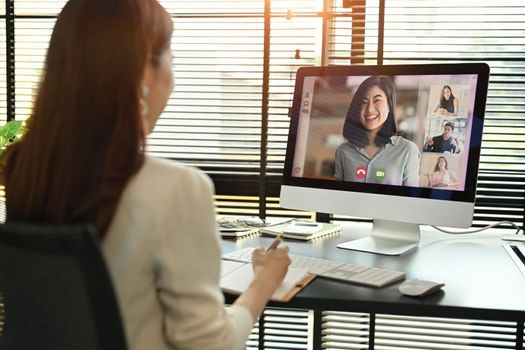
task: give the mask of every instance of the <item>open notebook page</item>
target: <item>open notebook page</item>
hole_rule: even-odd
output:
[[[253,278],[253,271],[251,263],[244,263],[222,260],[220,286],[224,291],[235,294],[239,294],[245,291],[248,287]],[[289,299],[289,293],[296,289],[299,286],[305,286],[305,279],[308,275],[308,268],[289,268],[287,273],[283,281],[270,299],[278,301],[284,301]]]

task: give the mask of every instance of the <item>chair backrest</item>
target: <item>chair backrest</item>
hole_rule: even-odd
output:
[[[118,305],[109,274],[100,247],[95,227],[89,224],[75,225],[54,225],[19,223],[8,222],[0,225],[0,349],[22,350],[29,349],[75,350],[92,349],[122,350],[126,349],[126,341]]]

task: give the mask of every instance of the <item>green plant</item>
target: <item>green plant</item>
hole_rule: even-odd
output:
[[[0,127],[0,153],[4,150],[11,144],[19,140],[25,131],[22,121],[16,120],[12,120]]]

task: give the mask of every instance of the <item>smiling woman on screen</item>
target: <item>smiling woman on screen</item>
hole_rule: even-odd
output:
[[[361,83],[351,101],[343,127],[343,135],[347,142],[340,145],[336,151],[335,176],[339,180],[359,182],[370,182],[395,185],[419,186],[420,153],[416,145],[411,141],[397,135],[397,128],[395,116],[396,100],[395,86],[387,76],[371,76]]]

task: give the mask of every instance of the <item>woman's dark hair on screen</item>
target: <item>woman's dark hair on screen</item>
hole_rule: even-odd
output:
[[[436,162],[435,166],[434,171],[438,171],[440,170],[439,166],[439,162],[442,158],[444,160],[445,164],[445,169],[448,170],[448,162],[446,158],[447,157],[441,156],[439,156]]]
[[[171,16],[154,0],[69,0],[57,18],[47,53],[43,77],[28,124],[28,130],[22,140],[3,153],[1,168],[6,188],[6,220],[58,223],[92,222],[96,224],[99,234],[104,237],[126,184],[143,164],[145,139],[139,104],[142,79],[146,65],[150,61],[157,65],[159,55],[170,49],[172,26]]]
[[[450,108],[454,109],[453,106],[453,101],[455,97],[450,86],[448,85],[444,85],[441,91],[440,102],[440,107],[449,110]],[[450,92],[450,98],[447,100],[445,99],[444,94],[445,89],[448,89]]]
[[[396,101],[396,94],[394,85],[389,77],[379,76],[372,76],[363,81],[359,86],[353,97],[350,105],[347,114],[343,128],[343,135],[345,139],[356,146],[363,147],[368,144],[367,130],[363,127],[360,116],[362,103],[366,92],[374,86],[377,86],[385,93],[390,111],[386,121],[382,126],[375,140],[376,145],[381,146],[389,142],[390,137],[397,133],[397,129],[395,117]]]

